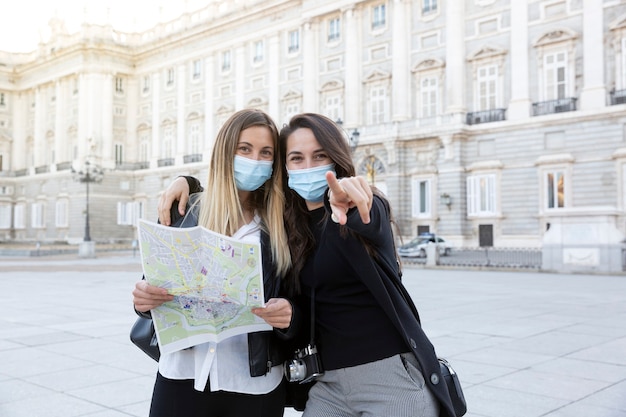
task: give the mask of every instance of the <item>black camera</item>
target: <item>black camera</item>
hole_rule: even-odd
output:
[[[289,382],[299,382],[302,384],[309,382],[324,374],[324,372],[320,357],[315,346],[309,345],[296,351],[292,360],[285,363],[285,376]]]

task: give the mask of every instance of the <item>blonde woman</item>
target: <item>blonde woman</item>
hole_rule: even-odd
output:
[[[289,339],[296,330],[290,327],[294,313],[291,302],[281,296],[281,281],[290,268],[291,262],[283,220],[284,202],[282,178],[284,167],[276,156],[278,148],[278,131],[271,118],[262,111],[247,109],[235,113],[221,128],[215,140],[206,188],[203,193],[194,194],[190,203],[178,210],[172,210],[170,219],[173,226],[186,227],[201,225],[216,232],[240,239],[260,242],[262,251],[266,307],[252,311],[270,324],[275,330],[231,337],[219,343],[204,343],[188,349],[161,356],[151,404],[150,417],[227,417],[232,416],[271,417],[283,415],[285,396],[283,377],[283,364],[286,358],[281,339]],[[135,309],[139,314],[147,314],[152,309],[174,298],[164,289],[149,285],[144,279],[135,284],[133,298]],[[189,179],[192,188],[198,185]],[[186,182],[185,177],[176,180]]]

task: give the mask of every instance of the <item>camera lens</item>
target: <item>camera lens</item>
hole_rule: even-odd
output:
[[[306,374],[306,365],[301,361],[294,360],[288,364],[285,368],[285,374],[289,382],[297,382],[303,380]]]

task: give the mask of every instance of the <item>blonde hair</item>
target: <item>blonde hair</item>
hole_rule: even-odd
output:
[[[238,194],[234,176],[234,161],[241,132],[253,126],[267,127],[271,132],[275,153],[272,176],[264,185],[251,193],[249,200],[261,218],[264,230],[269,234],[272,256],[278,275],[283,277],[292,265],[284,223],[284,214],[285,200],[283,192],[283,167],[278,156],[278,131],[274,123],[268,115],[258,109],[245,109],[235,113],[227,120],[217,134],[209,167],[207,183],[201,202],[199,216],[199,224],[211,230],[232,237],[244,220],[243,209]]]

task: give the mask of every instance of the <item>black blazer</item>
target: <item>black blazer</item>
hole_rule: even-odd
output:
[[[440,404],[440,417],[455,417],[454,409],[444,380],[441,374],[439,363],[434,347],[422,329],[417,310],[409,294],[401,282],[399,266],[393,248],[393,241],[381,242],[384,249],[380,247],[376,250],[375,259],[367,253],[365,246],[360,245],[360,252],[355,257],[360,261],[350,263],[353,269],[374,296],[378,302],[418,360],[425,382]],[[392,238],[389,207],[387,202],[375,196],[373,204],[383,206],[388,215],[381,218],[380,225],[367,225],[371,227],[389,228],[388,232],[382,234]],[[347,215],[360,217],[356,209],[351,209]],[[327,195],[325,201],[326,210],[330,211]]]

